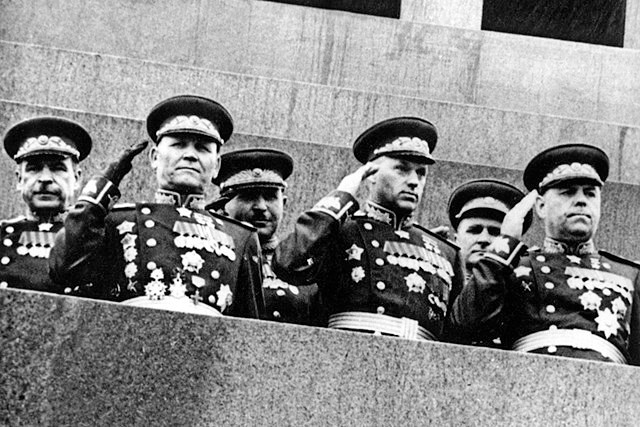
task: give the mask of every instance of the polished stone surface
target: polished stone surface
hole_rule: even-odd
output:
[[[611,179],[640,184],[640,170],[637,166],[640,156],[640,128],[606,123],[503,110],[470,105],[435,101],[241,74],[229,73],[190,67],[11,43],[0,43],[0,66],[8,84],[0,88],[0,99],[139,118],[144,118],[151,106],[163,98],[180,93],[198,93],[222,102],[233,114],[237,132],[348,147],[358,134],[376,122],[393,116],[410,115],[425,117],[437,125],[440,136],[436,154],[440,159],[520,169],[541,149],[567,141],[580,141],[596,145],[604,149],[612,159]]]
[[[640,124],[640,84],[637,78],[640,55],[638,51],[485,31],[476,31],[261,1],[243,0],[213,0],[174,2],[163,0],[148,2],[117,0],[105,7],[97,0],[0,0],[0,8],[3,12],[0,39],[194,66],[210,69],[323,84],[365,91],[487,106],[500,109],[517,110],[634,125]],[[441,8],[453,14],[459,6],[466,13],[476,14],[477,5],[469,0],[416,2],[412,7]],[[59,71],[74,70],[73,63],[62,63]],[[628,26],[629,34],[640,31]],[[168,38],[166,28],[173,28]]]
[[[343,176],[356,169],[359,164],[353,157],[350,147],[275,138],[237,132],[222,150],[227,151],[241,148],[262,146],[281,149],[290,153],[295,161],[294,171],[289,180],[287,211],[279,231],[280,235],[286,234],[293,226],[295,220],[301,212],[311,207],[324,195],[336,187]],[[10,122],[36,115],[59,115],[73,119],[85,125],[95,140],[93,154],[82,164],[85,177],[89,177],[106,166],[120,150],[146,137],[142,121],[118,117],[98,115],[0,101],[0,129],[4,129]],[[416,220],[425,226],[432,227],[448,223],[446,207],[450,193],[460,184],[471,179],[486,177],[502,179],[522,188],[521,171],[497,166],[486,166],[456,161],[441,160],[431,167],[425,192]],[[640,185],[620,184],[613,175],[612,182],[606,184],[603,199],[602,216],[597,242],[603,248],[640,261],[640,252],[636,243],[640,240],[640,216],[636,214],[640,195]],[[155,188],[148,164],[147,156],[144,152],[134,162],[134,168],[123,181],[121,188],[124,202],[149,200]],[[15,190],[14,163],[4,154],[0,159],[0,199],[5,201],[0,207],[0,219],[21,214],[24,208]],[[542,229],[535,223],[524,240],[530,244],[539,244],[542,239]],[[505,161],[500,161],[498,152],[496,165],[502,165]],[[215,197],[215,188],[208,193],[211,198]],[[360,195],[360,201],[366,195],[363,190]],[[438,159],[438,150],[434,153]]]
[[[7,425],[266,425],[500,425],[635,426],[640,399],[636,392],[640,370],[632,367],[445,344],[414,341],[251,320],[180,314],[82,299],[11,290],[0,290],[0,378],[1,390],[0,423]]]
[[[335,10],[354,13],[391,18],[399,18],[402,0],[380,0],[364,2],[360,0],[262,0],[287,4],[331,10]]]

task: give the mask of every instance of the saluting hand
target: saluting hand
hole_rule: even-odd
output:
[[[132,160],[146,148],[149,143],[148,139],[132,145],[124,150],[118,159],[110,164],[102,174],[115,185],[118,186],[123,178],[132,168]]]
[[[360,186],[363,180],[376,173],[379,169],[379,165],[373,162],[369,162],[359,168],[354,172],[344,177],[338,186],[337,190],[347,192],[355,197],[356,193]]]
[[[536,200],[539,195],[536,189],[528,194],[519,202],[505,215],[501,228],[501,234],[510,236],[520,240],[522,238],[523,230],[523,226],[526,215],[530,212],[534,205]]]

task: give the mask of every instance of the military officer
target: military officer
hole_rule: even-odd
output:
[[[151,109],[146,122],[148,133],[154,143],[149,154],[151,166],[155,173],[158,186],[154,201],[131,204],[113,205],[119,197],[118,185],[131,167],[131,160],[147,146],[145,141],[129,149],[101,175],[92,178],[84,188],[78,202],[66,218],[64,232],[58,234],[56,247],[51,259],[52,277],[59,283],[73,283],[65,289],[70,293],[124,301],[129,304],[216,315],[220,314],[255,318],[261,314],[264,306],[261,293],[260,256],[257,235],[252,227],[204,210],[204,191],[219,169],[219,150],[232,134],[233,124],[231,116],[223,106],[212,100],[194,95],[181,95],[164,100]]]
[[[213,182],[220,187],[220,200],[216,205],[224,204],[225,213],[234,219],[247,222],[257,229],[263,256],[263,263],[262,267],[263,281],[262,285],[266,308],[266,320],[309,325],[327,325],[322,313],[317,284],[298,287],[285,282],[276,276],[271,267],[272,256],[278,243],[277,231],[283,216],[286,199],[285,190],[287,186],[286,180],[293,172],[293,159],[287,154],[281,151],[265,148],[251,148],[226,153],[221,156],[221,170]]]
[[[328,327],[416,339],[438,340],[443,338],[443,325],[451,304],[462,286],[462,269],[457,246],[415,223],[412,217],[420,202],[426,182],[428,165],[434,163],[432,153],[437,141],[437,132],[432,124],[423,119],[411,117],[397,117],[375,124],[356,139],[353,146],[355,157],[364,165],[343,179],[337,188],[298,218],[294,231],[278,245],[274,258],[274,271],[284,280],[295,285],[318,283],[329,313]],[[360,211],[355,195],[363,180],[370,183],[369,197]]]
[[[54,117],[35,117],[20,122],[9,128],[4,137],[4,146],[7,153],[17,164],[16,172],[18,189],[26,206],[25,215],[0,222],[0,287],[10,287],[43,291],[56,291],[49,277],[48,260],[56,232],[63,226],[63,217],[67,208],[72,202],[81,184],[81,170],[79,164],[91,151],[92,141],[88,133],[80,124],[64,118]]]
[[[524,170],[524,184],[531,192],[506,215],[501,228],[501,235],[493,241],[485,255],[473,262],[472,277],[455,303],[450,321],[457,332],[468,338],[476,338],[499,331],[503,344],[520,351],[612,362],[638,364],[640,360],[639,266],[621,257],[596,249],[594,238],[600,218],[601,190],[609,172],[609,159],[603,151],[590,145],[569,144],[552,147],[535,156]],[[520,240],[524,218],[533,206],[544,224],[545,238],[541,248],[527,250]]]
[[[506,213],[518,202],[524,197],[524,193],[509,183],[494,179],[476,179],[462,184],[453,191],[448,202],[448,210],[449,219],[454,231],[454,240],[460,248],[461,257],[465,263],[485,251],[488,246],[500,233],[501,224]],[[530,211],[525,220],[523,235],[531,225],[533,215]]]

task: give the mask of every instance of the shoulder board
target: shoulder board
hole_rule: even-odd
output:
[[[640,269],[640,261],[636,261],[630,260],[621,256],[603,250],[599,250],[598,253],[602,256],[604,256],[610,259],[623,264],[629,265],[636,268]]]
[[[119,204],[115,204],[111,209],[112,210],[116,210],[131,209],[135,208],[136,204],[134,203],[117,203]]]
[[[9,224],[14,224],[23,221],[27,219],[25,216],[21,215],[13,218],[2,220],[0,222],[0,226],[8,225]]]
[[[216,218],[217,218],[223,221],[238,225],[250,231],[258,231],[255,227],[250,224],[246,222],[237,220],[221,214],[216,212],[212,210],[207,210],[208,214],[209,213]]]
[[[527,249],[527,253],[532,253],[541,251],[541,247],[537,246],[532,246]]]
[[[446,244],[451,247],[457,251],[461,250],[460,249],[460,248],[457,244],[452,241],[441,236],[436,233],[435,233],[423,226],[413,222],[413,226],[429,235]]]
[[[365,217],[366,215],[366,213],[362,211],[358,210],[360,211],[355,212],[352,216],[353,217]]]

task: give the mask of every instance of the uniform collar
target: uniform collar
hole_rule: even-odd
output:
[[[183,206],[188,208],[203,209],[205,200],[203,194],[188,194],[186,195],[171,191],[162,189],[158,189],[155,194],[155,203],[164,204],[170,204],[178,206]]]
[[[370,200],[367,200],[364,207],[365,214],[370,218],[377,221],[392,225],[394,229],[400,229],[409,227],[413,224],[412,215],[402,218],[399,222],[395,213]]]
[[[571,255],[584,255],[596,253],[596,248],[592,239],[585,242],[578,243],[577,245],[572,245],[553,239],[549,237],[545,237],[543,245],[543,251],[550,253],[561,253]]]
[[[46,216],[42,216],[38,215],[34,212],[30,212],[26,217],[26,219],[42,224],[50,224],[58,222],[63,222],[66,212],[60,212],[54,215]]]

